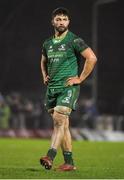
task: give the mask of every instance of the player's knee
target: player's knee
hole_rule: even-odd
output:
[[[54,126],[58,127],[63,126],[64,128],[66,117],[65,115],[61,114],[58,112],[54,111],[53,116],[54,122]]]
[[[69,116],[72,110],[71,108],[64,106],[57,106],[53,109],[56,111],[60,113],[61,114],[68,115]]]

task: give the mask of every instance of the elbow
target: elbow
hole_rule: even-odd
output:
[[[94,58],[93,62],[94,60],[94,66],[97,62],[97,58],[95,56]]]
[[[97,59],[96,56],[92,56],[94,57],[90,57],[90,58],[86,60],[90,61],[88,62],[94,65],[97,63]]]
[[[90,58],[91,59],[93,64],[95,65],[97,62],[97,57],[95,55]]]

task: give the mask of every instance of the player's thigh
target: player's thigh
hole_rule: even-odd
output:
[[[65,106],[56,106],[54,109],[54,113],[52,114],[56,115],[54,114],[58,114],[59,120],[60,118],[62,122],[63,120],[64,125],[64,129],[67,130],[68,130],[69,126],[69,116],[72,110],[72,109],[69,108]]]
[[[56,105],[57,99],[55,95],[54,94],[51,89],[48,88],[46,92],[44,106],[45,104],[45,106],[48,111],[48,113],[51,113],[49,114],[53,113],[54,109],[54,108]]]
[[[70,86],[64,89],[62,93],[58,96],[57,101],[56,108],[56,110],[58,106],[58,109],[62,108],[64,112],[64,109],[68,111],[71,109],[71,110],[75,110],[76,109],[76,105],[79,95],[80,90],[80,86],[78,85],[74,86]]]
[[[54,125],[55,127],[57,126],[61,127],[59,126],[65,126],[65,121],[66,123],[67,119],[68,116],[62,113],[55,110],[54,109],[53,117],[54,121]]]
[[[55,111],[58,113],[62,114],[66,116],[69,116],[71,113],[72,109],[68,107],[59,105],[58,105],[54,108],[54,112]]]

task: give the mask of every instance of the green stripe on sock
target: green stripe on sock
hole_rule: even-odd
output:
[[[66,151],[64,151],[63,154],[65,163],[68,164],[74,165],[73,159],[72,156],[72,152]]]

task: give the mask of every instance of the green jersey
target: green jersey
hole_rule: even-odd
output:
[[[85,43],[83,39],[80,38],[76,35],[69,31],[68,31],[66,35],[63,39],[56,39],[53,37],[52,37],[48,39],[43,43],[43,47],[42,51],[43,55],[47,58],[47,68],[48,74],[50,78],[48,85],[49,88],[60,88],[65,87],[66,80],[70,77],[77,76],[78,74],[78,65],[77,61],[79,60],[78,55],[80,52],[84,51],[88,47]]]

